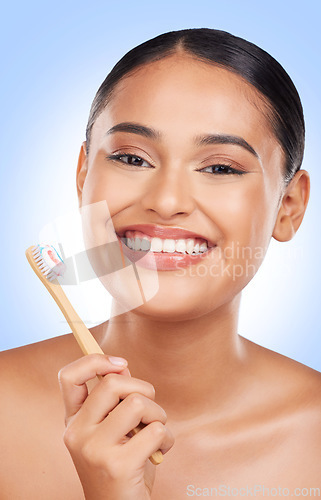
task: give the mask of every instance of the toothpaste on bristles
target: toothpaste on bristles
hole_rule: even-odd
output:
[[[66,266],[54,246],[50,245],[40,245],[38,244],[32,248],[32,255],[35,261],[43,275],[48,279],[52,281],[59,276],[63,276],[66,270]]]

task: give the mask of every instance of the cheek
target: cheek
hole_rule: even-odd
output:
[[[211,201],[203,209],[213,222],[213,227],[217,229],[218,243],[221,253],[220,259],[229,270],[231,276],[237,277],[235,284],[244,286],[255,274],[259,268],[266,253],[271,237],[272,228],[273,202],[269,188],[265,183],[261,174],[247,174],[249,178],[216,186],[211,191],[211,195],[207,194],[207,199]]]
[[[224,243],[239,241],[240,244],[251,245],[265,241],[270,218],[269,211],[269,207],[270,203],[266,187],[262,181],[261,175],[253,175],[252,179],[232,183],[218,186],[212,189],[211,195],[206,198],[211,200],[206,210],[222,234]]]
[[[102,172],[98,169],[93,169],[88,173],[83,190],[83,204],[87,204],[94,203],[98,201],[103,201],[107,202],[111,214],[115,214],[120,210],[126,207],[137,193],[137,190],[133,190],[132,182],[131,184],[125,176],[121,175],[113,170]]]

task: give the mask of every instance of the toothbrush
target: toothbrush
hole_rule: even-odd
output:
[[[49,245],[36,245],[28,248],[25,253],[28,261],[34,271],[45,286],[59,307],[66,319],[84,355],[97,353],[104,354],[101,348],[70,303],[59,282],[56,278],[63,275],[66,267],[59,254],[53,246]],[[157,450],[148,458],[155,466],[162,462],[163,456],[161,450]],[[135,436],[141,429],[145,427],[145,424],[141,423],[130,432]],[[104,377],[98,375],[99,380]]]

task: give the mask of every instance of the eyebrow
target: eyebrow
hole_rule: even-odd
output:
[[[240,146],[248,151],[258,159],[260,159],[258,154],[250,144],[241,137],[227,134],[209,134],[205,135],[199,135],[193,138],[197,146],[216,144],[230,144]],[[135,134],[158,141],[162,138],[162,134],[154,129],[137,123],[129,122],[122,122],[112,127],[107,131],[106,136],[118,132],[123,132]]]

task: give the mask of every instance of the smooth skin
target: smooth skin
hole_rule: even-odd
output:
[[[79,207],[106,199],[115,230],[130,224],[147,223],[186,228],[216,242],[219,253],[202,261],[202,273],[197,273],[197,265],[175,271],[158,271],[159,290],[153,298],[136,309],[117,316],[91,330],[106,355],[82,356],[72,336],[68,335],[1,353],[1,382],[3,398],[1,449],[7,461],[0,478],[2,498],[55,499],[85,499],[140,500],[181,500],[200,488],[218,488],[222,485],[238,488],[259,485],[266,488],[321,488],[321,373],[242,338],[236,331],[242,290],[259,269],[272,237],[281,242],[291,240],[301,224],[309,198],[309,173],[299,170],[287,187],[283,180],[284,156],[267,119],[268,108],[257,92],[237,75],[179,52],[171,57],[146,65],[119,83],[111,101],[94,124],[88,157],[85,142],[81,147],[77,171]],[[206,134],[228,134],[243,138],[256,151],[257,155],[236,144],[196,144],[194,137]],[[155,129],[161,134],[157,140],[126,131],[105,135],[112,126],[123,122],[131,122]],[[164,453],[164,463],[154,467],[147,458],[160,447]],[[134,166],[124,157],[120,160],[105,158],[118,152],[139,156]],[[120,356],[128,362],[125,368],[110,364],[107,355]],[[131,438],[126,434],[141,420],[148,425],[138,434]],[[245,173],[241,175],[227,173],[229,166]],[[248,250],[245,254],[228,251],[235,247]],[[213,264],[225,271],[213,276]],[[94,383],[94,375],[105,375],[102,381]]]

